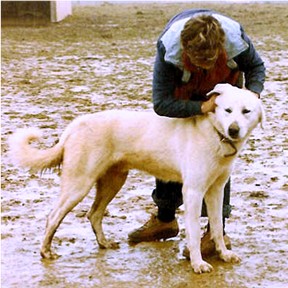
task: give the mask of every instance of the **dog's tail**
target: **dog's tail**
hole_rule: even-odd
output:
[[[33,141],[39,141],[42,136],[42,134],[40,130],[36,128],[27,128],[23,129],[19,129],[9,137],[9,154],[10,158],[13,162],[21,167],[29,168],[36,172],[37,171],[41,171],[58,166],[62,163],[64,150],[63,141],[61,141],[54,146],[45,150],[41,150],[32,146],[31,143]]]

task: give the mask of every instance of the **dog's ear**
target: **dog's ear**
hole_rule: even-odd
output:
[[[215,94],[220,95],[224,93],[226,90],[227,92],[228,87],[232,85],[229,84],[218,84],[212,89],[214,90],[212,90],[206,94],[209,99],[213,94]]]

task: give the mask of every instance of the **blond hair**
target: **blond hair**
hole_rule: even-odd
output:
[[[190,18],[186,23],[181,33],[181,43],[184,50],[189,56],[190,58],[201,59],[208,61],[212,61],[217,60],[218,52],[224,49],[225,35],[224,31],[221,26],[218,20],[213,17],[209,15],[201,15],[201,16]]]

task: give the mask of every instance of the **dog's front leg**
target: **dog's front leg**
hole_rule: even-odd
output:
[[[185,214],[185,221],[187,244],[188,248],[190,252],[190,257],[191,265],[195,273],[199,273],[211,272],[213,269],[211,265],[203,260],[202,258],[200,246],[201,238],[200,217],[203,198],[203,193],[196,190],[192,186],[183,184],[183,188],[182,189]]]
[[[223,181],[220,179],[213,184],[205,196],[205,201],[207,208],[212,238],[214,240],[216,249],[219,252],[220,258],[226,262],[239,263],[240,259],[237,254],[227,249],[224,242],[223,233],[222,212],[223,208],[224,186]]]

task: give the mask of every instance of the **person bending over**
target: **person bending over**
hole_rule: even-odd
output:
[[[242,88],[245,81],[245,87],[253,92],[259,97],[264,85],[265,75],[265,69],[264,64],[242,27],[237,21],[211,10],[199,9],[185,10],[171,19],[158,39],[156,56],[153,75],[153,103],[155,112],[161,116],[181,118],[185,118],[208,113],[215,110],[215,95],[208,100],[206,95],[217,83],[229,83]],[[138,229],[130,233],[128,237],[131,242],[152,241],[174,237],[178,234],[179,230],[177,221],[175,217],[176,209],[183,204],[182,195],[182,184],[173,182],[166,183],[156,178],[156,187],[151,195],[158,208],[158,215],[152,215],[149,221]],[[225,218],[229,217],[231,209],[230,202],[230,179],[224,188],[223,211],[223,229],[225,244],[231,250],[231,243],[229,238],[225,233]],[[215,253],[214,241],[210,240],[209,223],[207,224],[207,230],[201,240],[201,251],[203,256]],[[202,216],[207,216],[205,203],[203,201]],[[189,258],[189,251],[185,247],[183,255]]]

